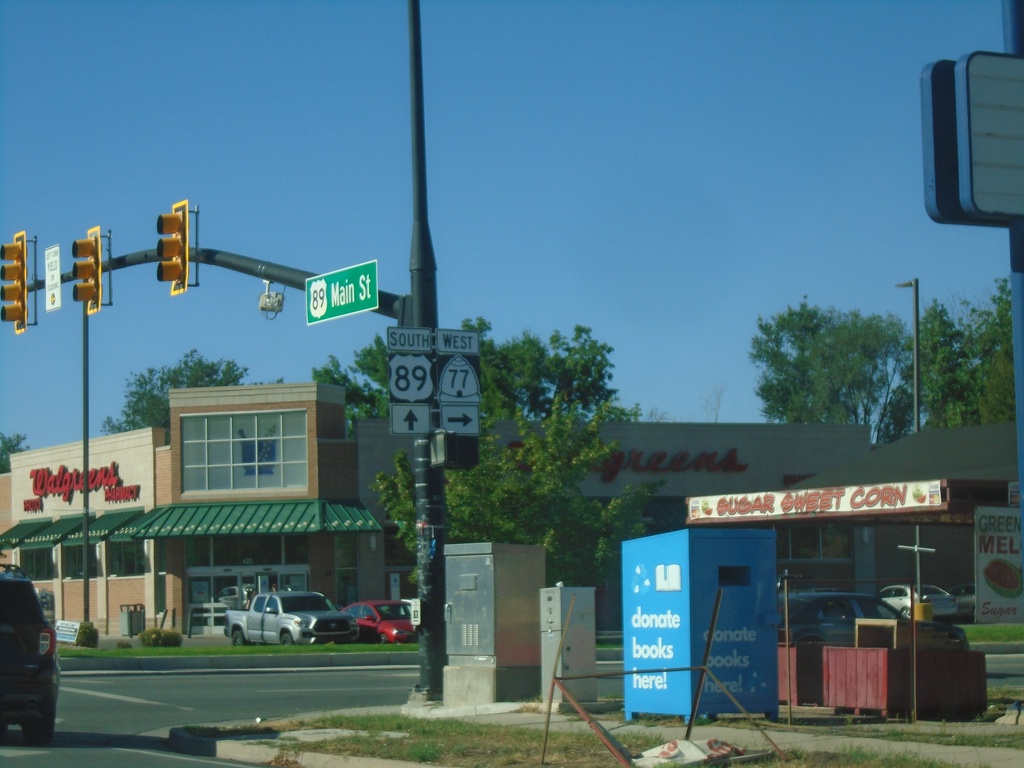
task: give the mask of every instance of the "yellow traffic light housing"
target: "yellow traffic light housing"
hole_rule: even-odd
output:
[[[14,323],[15,334],[23,333],[27,326],[27,300],[28,296],[27,263],[27,240],[25,230],[14,235],[14,242],[0,245],[0,260],[14,263],[0,265],[0,278],[13,284],[0,286],[0,296],[3,302],[13,302],[0,307],[0,320]]]
[[[85,302],[87,314],[94,314],[100,310],[102,299],[102,253],[100,241],[101,228],[97,226],[88,230],[87,238],[74,241],[72,248],[73,257],[80,260],[73,263],[72,270],[73,277],[81,281],[73,286],[74,301]]]
[[[161,260],[158,266],[157,280],[171,282],[170,295],[182,294],[187,290],[189,277],[189,222],[188,199],[175,204],[172,208],[172,213],[158,215],[157,230],[160,235],[171,235],[158,240],[157,253]]]

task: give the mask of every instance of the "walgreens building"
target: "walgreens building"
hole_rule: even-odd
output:
[[[123,610],[144,608],[145,624],[177,628],[188,633],[220,633],[225,609],[236,606],[247,591],[270,588],[321,591],[341,606],[355,600],[415,597],[414,559],[397,540],[397,526],[387,517],[370,488],[377,473],[393,471],[395,451],[412,448],[410,438],[394,437],[386,420],[347,421],[344,388],[321,384],[277,384],[172,391],[170,436],[160,429],[147,429],[92,439],[89,444],[88,547],[86,543],[82,442],[11,454],[11,473],[0,476],[0,562],[18,563],[33,579],[53,619],[82,620],[87,584],[89,616],[102,633],[117,634]],[[644,518],[650,534],[677,529],[687,524],[687,497],[780,487],[846,463],[870,451],[867,427],[840,425],[614,423],[602,432],[618,449],[583,485],[584,494],[612,498],[628,486],[657,480],[661,485]],[[604,585],[606,623],[617,623],[617,585]]]

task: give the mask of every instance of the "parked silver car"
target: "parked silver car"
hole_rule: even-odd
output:
[[[949,590],[950,594],[957,598],[958,605],[957,618],[961,621],[973,622],[975,620],[976,596],[975,585],[971,583],[954,586]]]
[[[919,592],[914,594],[914,603],[929,603],[932,607],[932,616],[936,619],[954,620],[958,614],[958,605],[957,598],[936,586],[927,584],[922,586]],[[904,617],[910,617],[910,586],[904,584],[885,587],[879,593],[879,597],[896,610]]]

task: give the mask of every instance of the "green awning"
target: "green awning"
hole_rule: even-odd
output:
[[[80,530],[83,524],[83,515],[72,515],[59,518],[49,526],[23,539],[19,546],[23,549],[43,548],[52,547],[61,542],[77,530]],[[90,519],[90,527],[94,521]]]
[[[381,527],[374,518],[370,512],[363,507],[332,502],[324,502],[324,531],[340,532],[381,531]]]
[[[314,499],[301,500],[206,504],[177,504],[156,508],[123,528],[123,532],[130,530],[134,538],[158,538],[233,535],[281,535],[326,532],[340,532],[381,531],[380,526],[367,510],[357,505]]]
[[[13,548],[19,546],[21,541],[46,528],[52,524],[52,520],[48,518],[47,519],[27,521],[20,522],[0,535],[0,548]]]
[[[108,512],[90,522],[89,530],[90,542],[111,538],[115,532],[134,521],[143,515],[145,511],[143,507],[138,507],[133,509],[114,512]],[[83,537],[81,526],[65,539],[66,543],[80,543]],[[131,536],[113,536],[117,540],[131,540]]]

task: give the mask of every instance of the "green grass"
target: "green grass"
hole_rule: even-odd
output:
[[[962,626],[967,636],[969,643],[973,644],[983,642],[1024,642],[1024,625],[1020,624],[966,624]]]
[[[284,734],[274,742],[280,750],[277,765],[293,765],[298,751],[344,756],[381,757],[413,763],[449,765],[459,768],[485,768],[541,765],[540,754],[546,755],[543,764],[565,768],[605,768],[616,765],[616,761],[594,733],[582,728],[550,730],[546,743],[542,727],[514,727],[449,719],[419,719],[397,715],[363,715],[355,713],[331,713],[319,717],[226,728],[195,726],[187,728],[196,736],[224,738],[233,735]],[[953,763],[901,754],[881,746],[876,750],[853,747],[828,752],[789,750],[785,761],[773,754],[766,743],[750,752],[768,752],[769,756],[757,764],[775,768],[946,768]],[[661,744],[668,738],[663,730],[616,729],[614,735],[632,755]],[[340,729],[347,735],[300,743],[287,739],[287,730],[300,729]],[[940,733],[930,738],[923,736],[918,740],[942,744],[965,743],[946,738]],[[1005,738],[1018,740],[999,745],[1020,748],[1021,735],[1008,733]],[[886,738],[884,727],[863,734],[871,738]],[[834,733],[847,735],[844,728],[836,728]],[[978,746],[994,746],[981,740]]]

